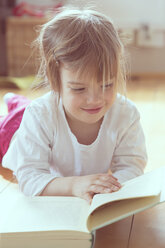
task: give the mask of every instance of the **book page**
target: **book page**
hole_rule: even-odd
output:
[[[97,195],[94,200],[93,205],[89,211],[89,215],[87,221],[87,226],[89,231],[96,230],[107,225],[115,222],[132,215],[154,206],[161,203],[161,202],[165,202],[165,186],[164,182],[165,174],[165,166],[164,166],[131,180],[127,181],[123,186],[121,190],[115,193],[103,195]],[[99,203],[100,197],[101,199]]]
[[[155,196],[139,198],[134,198],[116,201],[108,204],[108,203],[99,208],[90,215],[87,221],[87,224],[88,230],[92,231],[113,223],[128,217],[132,215],[154,206],[160,203],[160,194],[156,196]]]
[[[88,215],[89,215],[95,210],[99,207],[107,203],[108,203],[120,200],[135,198],[144,197],[155,196],[159,194],[161,190],[161,180],[162,170],[160,167],[159,169],[149,172],[130,180],[124,183],[119,191],[111,193],[103,194],[98,194],[94,196]]]
[[[21,232],[46,231],[64,231],[62,230],[73,231],[88,232],[85,221],[89,208],[89,204],[85,200],[75,197],[48,197],[44,196],[28,197],[24,196],[18,189],[18,184],[10,184],[0,195],[0,233]]]

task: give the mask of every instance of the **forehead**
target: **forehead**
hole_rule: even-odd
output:
[[[76,81],[74,82],[82,80],[82,81],[84,80],[80,79],[80,77],[75,71],[70,68],[66,66],[62,65],[60,68],[61,80],[64,81]]]
[[[61,79],[62,83],[67,83],[65,82],[71,83],[71,81],[74,85],[74,83],[81,84],[98,83],[102,83],[111,81],[111,79],[110,75],[105,75],[105,78],[103,74],[103,73],[98,71],[98,69],[91,66],[87,66],[86,68],[78,68],[77,70],[70,66],[62,64],[60,68]]]

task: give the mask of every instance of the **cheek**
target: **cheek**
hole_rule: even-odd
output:
[[[75,96],[70,96],[70,102],[73,108],[76,107],[80,107],[83,101],[82,97],[78,95],[73,95]]]
[[[67,91],[68,92],[64,92],[62,99],[63,97],[63,102],[66,108],[69,109],[73,109],[80,106],[82,102],[82,98],[78,95],[73,94]]]
[[[111,92],[107,92],[105,96],[105,99],[107,103],[111,105],[111,103],[112,105],[114,101],[116,96],[115,95],[113,91],[109,91]]]

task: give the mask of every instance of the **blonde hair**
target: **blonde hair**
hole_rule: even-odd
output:
[[[51,88],[55,91],[60,92],[61,79],[60,78],[60,68],[61,64],[67,65],[67,67],[77,73],[78,76],[82,78],[87,77],[98,82],[106,83],[113,80],[115,91],[125,91],[125,79],[126,75],[125,71],[124,54],[124,49],[117,32],[110,18],[96,11],[88,9],[64,9],[42,26],[38,37],[36,41],[39,51],[41,61],[38,76],[43,78],[45,82],[50,84]]]

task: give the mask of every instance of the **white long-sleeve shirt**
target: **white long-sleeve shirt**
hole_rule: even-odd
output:
[[[32,101],[25,111],[23,117],[20,127],[16,133],[15,137],[12,141],[9,148],[2,161],[3,166],[12,170],[16,176],[21,190],[26,195],[32,196],[39,195],[48,183],[53,179],[57,177],[77,176],[100,173],[106,173],[110,168],[114,176],[118,178],[120,183],[142,174],[147,160],[144,135],[140,123],[140,117],[134,103],[118,94],[114,103],[105,115],[96,140],[90,145],[84,145],[79,143],[74,135],[71,131],[66,119],[61,99],[58,104],[58,97],[54,93],[50,92],[37,99]]]

